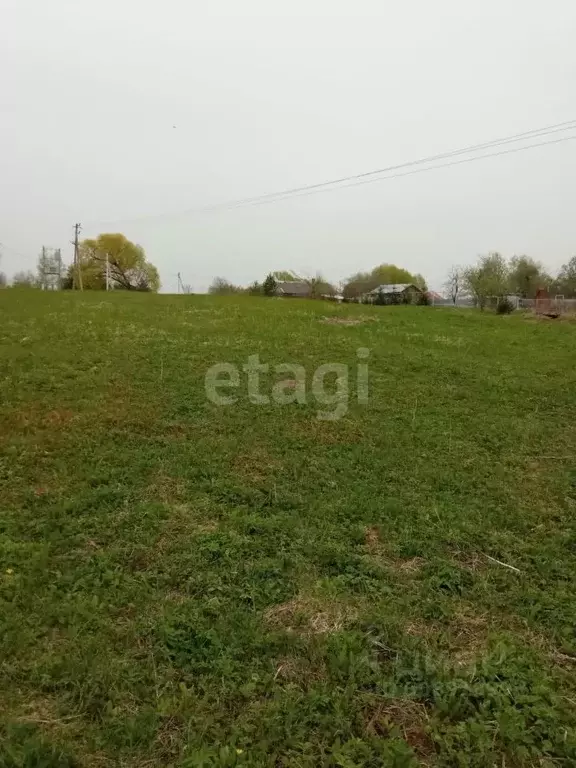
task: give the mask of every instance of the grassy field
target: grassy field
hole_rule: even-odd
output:
[[[2,291],[0,306],[0,766],[179,766],[359,767],[364,766],[576,766],[576,325],[426,307],[359,307],[274,299],[68,294]],[[348,412],[339,421],[318,420],[318,403],[257,405],[249,402],[243,373],[235,405],[217,406],[205,398],[204,373],[217,362],[243,364],[256,353],[264,363],[301,363],[310,377],[321,363],[349,364],[351,394]],[[367,405],[356,401],[357,348],[369,348],[370,396]],[[263,377],[262,393],[269,392],[277,376]]]

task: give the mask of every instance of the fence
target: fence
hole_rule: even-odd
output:
[[[525,309],[529,309],[539,313],[557,312],[561,314],[566,313],[576,313],[576,299],[567,299],[562,296],[557,296],[553,298],[529,299],[518,299],[518,303],[517,308]]]
[[[576,313],[576,298],[567,299],[562,296],[557,296],[553,298],[533,299],[522,298],[515,296],[507,296],[506,299],[511,302],[515,309],[525,309],[543,313],[556,312],[560,314],[569,313]],[[459,297],[455,303],[449,299],[432,299],[433,306],[439,306],[463,308],[472,308],[476,306],[475,300],[470,297]],[[495,309],[501,297],[492,296],[487,298],[486,307],[491,309]]]
[[[470,297],[458,297],[455,303],[450,298],[434,298],[434,296],[431,300],[431,304],[434,306],[457,307],[459,308],[464,307],[469,307],[471,308],[475,306],[474,300]]]

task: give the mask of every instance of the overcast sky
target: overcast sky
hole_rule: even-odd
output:
[[[175,290],[177,272],[198,291],[205,290],[215,274],[245,284],[275,269],[293,269],[311,276],[319,270],[333,280],[389,261],[425,275],[432,287],[440,287],[450,264],[472,262],[478,254],[497,249],[507,256],[526,252],[554,269],[576,253],[576,141],[403,178],[256,207],[206,214],[180,214],[188,209],[353,174],[576,118],[576,3],[572,0],[435,0],[291,0],[283,3],[272,0],[0,0],[0,234],[4,272],[33,267],[41,245],[61,247],[68,261],[74,221],[82,222],[85,236],[119,230],[142,245],[160,271],[164,290]]]

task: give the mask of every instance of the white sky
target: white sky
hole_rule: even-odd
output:
[[[60,246],[69,260],[73,223],[80,220],[88,237],[103,231],[121,231],[142,245],[161,272],[164,290],[175,290],[177,271],[197,290],[205,290],[215,274],[244,284],[276,269],[293,269],[312,275],[318,270],[335,280],[385,261],[425,274],[432,287],[440,287],[450,264],[472,262],[480,252],[527,253],[555,269],[576,252],[576,141],[414,176],[262,206],[211,214],[170,216],[130,222],[131,217],[165,214],[361,172],[576,118],[576,3],[572,0],[435,0],[292,0],[281,4],[272,0],[89,0],[0,0],[0,233],[4,272],[33,267],[41,245]]]

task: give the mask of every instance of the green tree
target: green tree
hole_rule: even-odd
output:
[[[378,266],[369,272],[359,272],[351,276],[346,283],[343,290],[343,295],[347,298],[356,298],[366,293],[383,284],[414,284],[422,290],[427,290],[426,282],[423,276],[419,274],[412,274],[407,270],[392,264],[385,263]]]
[[[413,283],[424,292],[428,291],[428,287],[425,278],[419,272],[414,275]]]
[[[568,298],[576,296],[576,255],[570,259],[568,263],[563,265],[560,270],[557,278],[553,284],[553,290],[558,294],[562,294]]]
[[[542,288],[547,288],[551,282],[551,277],[546,273],[542,264],[526,256],[515,256],[510,260],[509,271],[509,289],[511,293],[527,298],[534,298],[538,290]]]
[[[469,267],[464,270],[464,288],[473,296],[476,303],[483,311],[490,297],[500,297],[506,294],[509,282],[509,271],[505,260],[501,254],[495,252],[480,257],[475,266]]]
[[[264,295],[269,296],[275,295],[277,287],[277,281],[272,273],[269,273],[264,281],[262,288]]]
[[[357,272],[348,278],[343,287],[342,293],[345,299],[353,299],[358,298],[380,284],[377,281],[371,280],[371,272]]]
[[[106,288],[106,265],[107,261],[111,287],[115,289],[149,291],[158,292],[160,285],[160,278],[157,268],[147,260],[143,248],[133,243],[120,233],[100,234],[97,239],[87,239],[80,244],[79,257],[84,289],[101,290]],[[73,276],[73,267],[69,267],[68,279]]]

